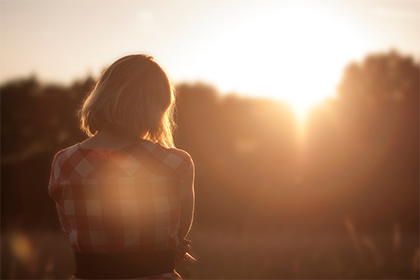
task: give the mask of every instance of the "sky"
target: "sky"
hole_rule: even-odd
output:
[[[40,81],[69,84],[88,75],[98,78],[102,71],[115,60],[127,54],[144,53],[151,55],[163,66],[174,83],[202,81],[213,85],[223,93],[233,92],[253,96],[265,96],[280,99],[302,99],[302,92],[312,92],[314,100],[309,96],[305,96],[311,103],[326,95],[333,95],[345,65],[352,61],[360,61],[367,53],[384,52],[395,49],[404,54],[420,58],[420,0],[313,0],[309,1],[253,0],[193,0],[96,1],[66,0],[44,1],[0,0],[0,84],[12,79],[35,75]]]

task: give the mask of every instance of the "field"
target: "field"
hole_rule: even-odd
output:
[[[197,258],[198,262],[188,261],[177,269],[185,279],[306,279],[310,278],[327,279],[417,279],[419,275],[419,262],[418,235],[403,233],[398,226],[379,233],[364,233],[357,230],[350,221],[346,221],[342,231],[330,232],[290,231],[257,233],[249,231],[235,232],[227,230],[206,231],[198,229],[193,230],[190,237],[193,241],[192,254]],[[2,234],[2,279],[67,279],[71,277],[74,266],[72,252],[65,238],[60,232],[45,231],[36,231],[29,233],[10,231]]]

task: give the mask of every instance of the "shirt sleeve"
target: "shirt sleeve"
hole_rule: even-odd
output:
[[[179,149],[175,149],[174,152],[181,160],[180,163],[176,169],[176,171],[177,175],[181,178],[185,177],[185,175],[190,169],[194,164],[192,157],[189,154],[189,153],[183,150]]]
[[[59,151],[54,157],[52,163],[48,188],[48,190],[51,197],[52,192],[56,187],[59,182],[60,172],[61,172],[59,163],[59,159],[63,152],[64,151]]]

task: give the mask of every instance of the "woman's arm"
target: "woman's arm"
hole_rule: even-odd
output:
[[[180,225],[181,227],[178,235],[180,243],[176,249],[175,266],[181,265],[184,261],[190,248],[191,241],[185,239],[189,232],[192,224],[194,212],[194,203],[195,199],[194,188],[194,180],[195,174],[194,165],[191,160],[191,164],[188,170],[183,174],[181,179],[183,183],[181,191],[181,198],[180,205],[181,203],[180,216]]]
[[[59,220],[61,224],[62,229],[65,235],[66,236],[68,237],[69,235],[68,222],[66,217],[64,213],[58,204],[57,202],[56,205],[56,206],[59,217]]]
[[[181,191],[181,197],[180,224],[181,228],[179,232],[179,239],[185,239],[189,232],[192,224],[194,213],[194,207],[195,199],[194,188],[195,170],[193,162],[191,160],[191,164],[187,172],[183,173],[183,185]]]

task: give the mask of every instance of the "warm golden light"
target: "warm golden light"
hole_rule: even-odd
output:
[[[343,68],[350,58],[360,52],[362,39],[354,28],[343,20],[334,17],[334,11],[320,10],[308,5],[290,5],[264,12],[255,16],[233,24],[210,45],[202,50],[196,61],[196,71],[216,83],[223,91],[236,90],[254,96],[263,96],[285,101],[292,106],[300,118],[304,118],[309,108],[334,94],[336,84],[339,80]]]
[[[17,259],[25,263],[29,261],[30,261],[33,256],[34,252],[34,250],[32,242],[26,235],[18,233],[16,233],[13,237],[11,244],[10,243],[11,247],[13,253]]]

